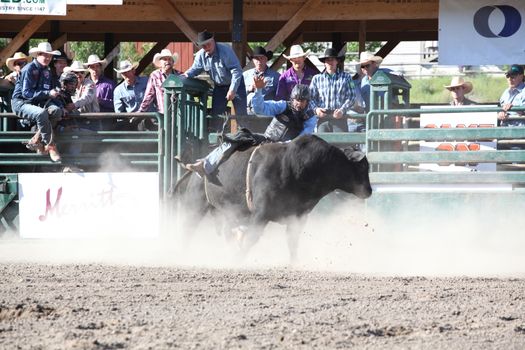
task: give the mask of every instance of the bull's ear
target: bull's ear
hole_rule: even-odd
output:
[[[357,162],[361,161],[365,156],[365,153],[361,151],[359,147],[357,146],[352,146],[344,149],[344,152],[347,158],[352,161]]]

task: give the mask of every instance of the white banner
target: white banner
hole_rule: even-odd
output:
[[[525,63],[525,0],[440,0],[439,13],[439,64],[446,65],[487,65],[521,64]]]
[[[123,0],[67,0],[67,4],[70,5],[123,5]]]
[[[497,127],[497,114],[494,112],[463,112],[461,113],[421,113],[420,128],[472,128]],[[473,152],[483,150],[496,150],[497,146],[495,141],[462,140],[460,141],[420,141],[420,151],[432,152],[437,151],[460,151]],[[418,165],[421,170],[440,171],[496,171],[496,163],[468,163],[446,164],[437,164],[427,163]],[[441,106],[423,106],[429,109],[443,107]],[[472,105],[471,107],[480,107]]]
[[[19,177],[19,203],[20,237],[25,238],[104,238],[157,237],[159,232],[159,190],[157,173],[21,173]]]
[[[66,4],[66,0],[2,0],[0,3],[0,14],[30,15],[46,15],[65,16],[67,13]]]

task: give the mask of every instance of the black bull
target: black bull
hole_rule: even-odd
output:
[[[351,149],[342,150],[313,135],[300,137],[288,143],[272,143],[237,151],[219,167],[218,173],[208,179],[201,179],[194,173],[186,174],[176,185],[174,194],[179,203],[179,207],[186,213],[183,225],[184,234],[188,238],[206,212],[211,211],[227,225],[222,229],[229,238],[232,232],[240,242],[241,254],[245,254],[257,241],[268,222],[273,221],[287,225],[287,233],[288,245],[292,262],[296,257],[299,235],[305,223],[307,215],[325,195],[337,189],[354,194],[360,198],[368,198],[372,192],[369,180],[369,167],[367,159],[362,152]]]

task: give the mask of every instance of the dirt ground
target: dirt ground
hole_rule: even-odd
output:
[[[0,237],[0,349],[336,349],[525,349],[525,237],[521,221],[506,225],[504,220],[491,220],[494,226],[477,224],[475,218],[461,215],[461,221],[443,226],[442,221],[428,222],[426,227],[419,225],[394,227],[391,221],[363,220],[361,214],[353,208],[344,207],[330,219],[323,213],[308,223],[300,243],[298,263],[290,268],[283,229],[275,225],[270,227],[245,261],[232,263],[232,249],[211,230],[212,223],[202,224],[206,229],[195,236],[189,247],[183,247],[175,240],[162,238],[149,240],[32,240],[9,236]]]
[[[525,349],[525,279],[503,278],[466,278],[372,277],[353,274],[301,271],[283,268],[258,270],[242,270],[164,267],[109,266],[101,264],[68,264],[52,265],[17,263],[2,263],[0,267],[2,279],[0,293],[0,349],[232,349],[271,349],[275,348],[298,349],[324,348],[399,349]]]

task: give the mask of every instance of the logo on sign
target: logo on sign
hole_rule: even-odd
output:
[[[473,24],[476,31],[482,36],[488,38],[505,38],[513,35],[521,28],[522,19],[519,11],[514,7],[506,5],[496,5],[492,6],[485,6],[479,9],[475,14],[473,20]],[[495,33],[491,28],[491,23],[497,22],[497,15],[498,12],[502,14],[504,22],[502,28],[499,33]],[[495,20],[491,21],[491,16]],[[497,9],[498,11],[494,13]]]

